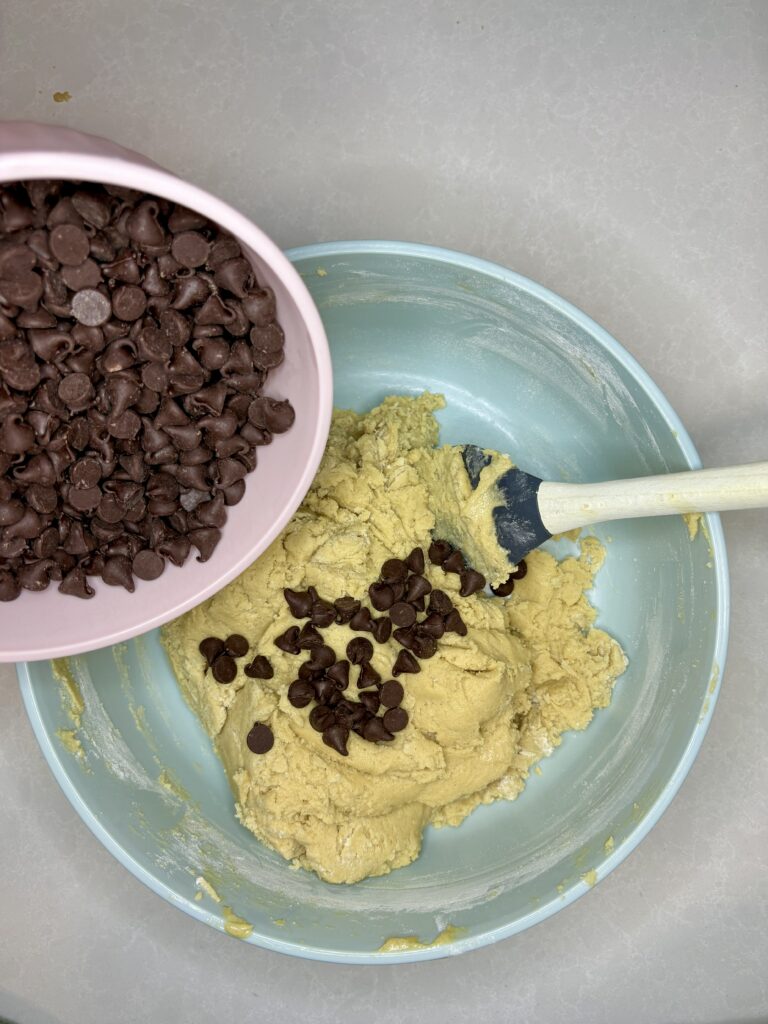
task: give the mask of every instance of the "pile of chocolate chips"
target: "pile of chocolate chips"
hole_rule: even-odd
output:
[[[423,549],[415,548],[405,560],[393,558],[383,562],[378,579],[367,589],[373,610],[386,613],[377,618],[357,600],[346,595],[332,603],[321,599],[313,587],[304,592],[285,590],[285,598],[294,617],[308,620],[303,627],[292,627],[274,641],[280,648],[298,656],[305,649],[310,656],[298,669],[298,678],[289,686],[288,699],[298,709],[316,701],[309,716],[311,726],[322,733],[323,741],[341,755],[348,755],[347,742],[351,731],[372,743],[391,741],[408,723],[408,713],[400,706],[405,692],[402,683],[395,678],[384,680],[371,664],[374,650],[372,641],[364,637],[355,637],[346,645],[346,658],[338,659],[334,650],[325,644],[318,628],[335,623],[348,625],[353,632],[369,632],[377,643],[384,643],[392,636],[402,647],[391,668],[392,677],[421,671],[419,660],[431,657],[437,652],[437,640],[450,630],[465,636],[467,628],[448,595],[432,586],[423,574],[425,566]],[[484,577],[465,566],[463,558],[457,551],[456,570],[462,572],[462,593],[466,596],[485,586]],[[439,565],[454,551],[445,541],[430,547],[430,557]],[[358,701],[345,696],[353,666],[357,666]]]
[[[259,284],[236,239],[210,221],[185,207],[121,187],[57,181],[32,181],[0,187],[0,600],[14,600],[22,589],[40,591],[56,580],[62,593],[92,597],[88,576],[134,591],[134,576],[149,581],[162,574],[167,560],[182,566],[194,546],[201,562],[209,558],[218,543],[229,507],[242,499],[246,476],[256,466],[256,450],[294,422],[292,405],[261,394],[268,372],[283,361],[284,334],[276,321],[274,295]]]
[[[321,598],[313,586],[304,591],[284,590],[285,601],[295,619],[306,620],[303,626],[292,626],[274,640],[276,647],[292,655],[308,654],[287,691],[288,700],[296,709],[314,705],[308,714],[311,726],[322,734],[323,742],[345,757],[350,731],[373,743],[392,741],[408,724],[408,713],[400,706],[406,690],[396,678],[385,680],[371,664],[375,646],[367,637],[354,637],[346,644],[346,658],[339,659],[333,649],[324,642],[321,630],[333,624],[348,625],[353,632],[370,632],[374,640],[382,645],[392,636],[402,647],[392,666],[392,677],[421,672],[419,661],[436,655],[438,641],[449,631],[465,637],[468,628],[447,593],[432,586],[423,574],[425,566],[423,549],[416,547],[406,559],[388,559],[381,567],[379,578],[367,588],[372,607],[386,615],[376,617],[356,599],[346,595],[332,602]],[[247,654],[248,642],[235,633],[225,640],[209,636],[200,643],[200,650],[218,683],[229,684],[236,678],[237,669],[234,658]],[[460,595],[465,598],[485,588],[485,576],[468,566],[462,553],[445,540],[435,540],[427,550],[431,562],[460,577]],[[274,737],[268,725],[256,722],[245,741],[252,752],[262,754],[273,748]],[[259,654],[243,671],[252,678],[272,678],[274,671],[267,658]],[[503,597],[512,592],[515,579],[523,579],[528,569],[522,561],[512,576],[493,592]],[[345,696],[353,667],[357,667],[358,701]]]
[[[199,645],[199,650],[206,662],[206,672],[210,669],[217,683],[226,684],[233,682],[237,674],[236,658],[244,657],[250,648],[247,639],[240,634],[231,634],[225,639],[211,636],[202,640]],[[274,736],[269,726],[265,723],[255,722],[246,739],[247,745],[252,752],[262,754],[268,752],[274,744]],[[268,679],[273,677],[274,671],[268,659],[259,655],[243,670],[248,677]]]

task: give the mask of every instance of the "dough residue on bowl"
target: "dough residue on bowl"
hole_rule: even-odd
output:
[[[605,555],[595,538],[582,539],[578,556],[559,561],[541,549],[530,554],[527,573],[505,600],[484,593],[459,596],[459,577],[427,562],[424,575],[453,600],[468,628],[466,637],[450,631],[439,640],[436,656],[420,661],[420,672],[400,676],[409,724],[390,742],[373,743],[351,733],[346,758],[325,744],[308,720],[309,707],[295,708],[286,693],[308,651],[298,657],[275,646],[275,639],[296,624],[282,592],[313,587],[329,601],[348,594],[370,608],[368,589],[386,558],[405,558],[414,547],[426,549],[457,490],[446,471],[446,450],[437,448],[438,427],[433,413],[444,404],[439,396],[425,394],[417,398],[391,397],[369,413],[336,412],[324,459],[310,491],[289,525],[253,566],[214,597],[163,629],[163,638],[184,696],[213,740],[232,785],[238,819],[262,841],[289,860],[331,882],[352,882],[406,865],[418,856],[425,825],[458,825],[477,805],[518,796],[533,765],[558,745],[565,730],[586,728],[596,708],[605,707],[627,660],[617,642],[593,624],[597,614],[586,597]],[[265,655],[275,672],[271,679],[246,678],[241,660],[234,682],[217,684],[198,649],[201,639],[242,634],[251,645],[247,658]],[[375,646],[370,663],[385,681],[401,648],[394,638]],[[368,635],[335,623],[322,629],[323,640],[341,659],[351,638]],[[267,724],[275,739],[267,753],[252,753],[245,741],[255,722]],[[355,672],[345,695],[356,700]]]

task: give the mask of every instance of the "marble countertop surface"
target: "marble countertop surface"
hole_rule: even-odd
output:
[[[250,215],[283,247],[335,238],[388,237],[435,243],[494,259],[548,286],[588,312],[632,352],[668,395],[709,466],[768,459],[768,4],[762,1],[558,0],[394,0],[378,5],[363,0],[175,0],[6,0],[0,7],[0,117],[56,122],[111,136],[224,197]],[[733,592],[730,650],[721,697],[700,756],[667,814],[627,861],[578,903],[517,937],[457,959],[368,969],[298,961],[249,946],[194,922],[144,888],[90,835],[49,774],[23,712],[12,666],[0,667],[0,1014],[18,1024],[251,1021],[330,1023],[346,1016],[376,1022],[511,1021],[735,1024],[768,1020],[768,559],[768,512],[724,515]]]

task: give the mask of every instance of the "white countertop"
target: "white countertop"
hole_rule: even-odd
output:
[[[681,414],[707,466],[768,459],[768,3],[544,0],[539,2],[426,0],[279,0],[130,0],[5,0],[0,9],[0,117],[51,121],[109,135],[241,206],[283,246],[351,237],[390,237],[436,243],[499,261],[541,282],[587,311],[639,359]],[[661,822],[622,866],[577,903],[526,933],[464,957],[403,967],[353,968],[300,961],[259,950],[195,922],[145,889],[90,835],[51,777],[26,720],[11,666],[0,668],[0,1013],[18,1024],[261,1021],[465,1022],[748,1022],[768,1020],[768,511],[724,515],[733,592],[730,652],[713,725],[689,777]],[[53,92],[66,90],[72,100],[54,104]]]

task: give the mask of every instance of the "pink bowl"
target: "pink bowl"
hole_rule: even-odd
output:
[[[95,580],[96,595],[88,601],[60,594],[54,583],[42,593],[25,592],[14,602],[0,603],[0,662],[35,660],[71,655],[125,640],[163,624],[209,597],[251,564],[279,534],[297,508],[313,480],[326,443],[332,407],[332,370],[326,336],[316,307],[298,273],[277,246],[251,221],[217,198],[155,165],[152,161],[103,138],[60,127],[21,122],[0,122],[0,182],[45,178],[82,180],[122,185],[179,202],[212,219],[236,237],[253,264],[260,281],[274,289],[279,320],[286,334],[285,362],[270,374],[266,390],[277,398],[289,398],[297,411],[292,429],[258,451],[259,465],[247,479],[246,496],[230,510],[221,540],[209,562],[201,563],[191,556],[182,568],[168,564],[162,576],[151,583],[137,580],[134,594]]]

